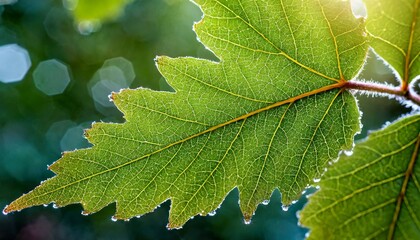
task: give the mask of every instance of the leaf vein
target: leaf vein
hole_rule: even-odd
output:
[[[395,228],[397,224],[398,219],[400,215],[401,210],[401,206],[406,196],[407,186],[408,188],[408,183],[413,174],[414,167],[418,157],[420,145],[420,132],[417,137],[417,141],[406,171],[404,174],[405,177],[401,187],[401,189],[397,199],[397,205],[396,205],[394,214],[389,230],[388,235],[388,239],[390,240],[394,238],[395,232]]]
[[[185,213],[185,210],[198,193],[204,186],[208,181],[210,177],[212,177],[223,161],[226,157],[228,153],[232,148],[234,143],[235,143],[239,136],[242,131],[244,125],[246,121],[246,119],[244,119],[237,133],[234,138],[231,142],[229,146],[225,152],[224,156],[217,162],[217,164],[211,172],[199,187],[194,193],[191,197],[187,202],[184,207],[177,216],[181,216],[184,211]]]
[[[330,209],[342,202],[343,202],[353,197],[358,194],[360,194],[371,189],[394,181],[400,179],[406,175],[403,173],[397,175],[368,185],[362,188],[357,189],[355,190],[351,193],[344,196],[338,200],[337,200],[325,207],[321,209],[314,214],[306,218],[307,221]]]
[[[274,139],[277,134],[278,130],[279,130],[284,119],[287,113],[291,106],[294,102],[291,102],[287,107],[284,112],[280,118],[279,122],[271,137],[267,150],[264,156],[264,161],[263,161],[261,169],[258,176],[257,181],[251,195],[250,196],[247,204],[248,208],[250,204],[252,199],[254,196],[259,184],[260,179],[262,178],[262,174],[265,168],[268,156],[269,156],[270,151],[273,144]]]

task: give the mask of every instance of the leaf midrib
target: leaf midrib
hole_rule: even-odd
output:
[[[329,85],[307,92],[285,100],[281,101],[275,103],[240,116],[220,124],[216,125],[196,134],[190,136],[175,142],[167,145],[164,147],[153,152],[134,159],[125,163],[91,175],[77,180],[64,185],[57,188],[32,197],[26,200],[26,202],[30,202],[32,199],[39,198],[69,187],[84,181],[98,176],[121,168],[132,164],[143,159],[163,151],[169,148],[182,143],[218,129],[228,125],[250,117],[262,112],[264,112],[284,105],[290,103],[300,100],[307,97],[343,87],[346,83],[346,81],[342,81],[337,83]],[[8,212],[15,211],[23,208],[18,205],[14,204],[17,200],[3,210],[7,213]]]
[[[411,64],[410,61],[413,42],[414,35],[417,18],[418,8],[419,8],[420,0],[416,0],[414,7],[413,16],[413,18],[411,24],[409,41],[408,45],[406,58],[405,61],[405,70],[403,84],[405,83],[406,84],[410,82],[409,76],[409,72]]]
[[[406,196],[406,192],[408,187],[408,183],[413,174],[415,164],[417,160],[419,154],[420,142],[420,132],[417,137],[416,146],[415,144],[414,150],[408,165],[405,173],[405,177],[399,194],[397,198],[397,205],[396,205],[392,221],[389,230],[388,235],[388,239],[391,240],[393,239],[395,234],[397,222],[399,218],[403,201]]]

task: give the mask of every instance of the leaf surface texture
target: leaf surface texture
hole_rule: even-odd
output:
[[[420,21],[420,11],[419,13],[420,0],[401,0],[397,1],[391,0],[365,0],[368,16],[366,26],[370,39],[370,44],[376,52],[390,64],[397,72],[401,80],[408,84],[420,74]]]
[[[259,203],[269,198],[275,188],[281,189],[283,203],[287,205],[299,197],[301,193],[314,178],[319,178],[328,162],[336,158],[340,149],[351,148],[354,134],[359,130],[359,113],[353,96],[341,88],[345,82],[356,75],[363,63],[367,49],[363,21],[353,18],[348,2],[325,0],[281,0],[248,1],[198,0],[198,4],[204,12],[204,19],[193,27],[201,42],[219,57],[219,62],[186,57],[182,58],[160,57],[156,59],[159,70],[176,92],[158,92],[146,89],[125,90],[112,96],[115,104],[124,114],[126,122],[122,124],[96,123],[87,133],[87,137],[94,147],[67,153],[49,168],[58,174],[9,205],[4,212],[18,210],[31,206],[54,202],[59,206],[81,202],[86,213],[93,213],[116,201],[116,219],[126,219],[150,212],[164,201],[171,199],[169,228],[179,227],[196,214],[205,215],[217,208],[232,189],[238,188],[240,193],[240,206],[246,219],[250,219]]]
[[[309,203],[300,214],[302,224],[311,228],[309,239],[420,239],[420,233],[420,141],[420,115],[415,115],[401,120],[380,131],[371,134],[365,142],[356,145],[354,152],[351,156],[342,155],[337,163],[328,170],[320,183],[320,190],[311,197]]]

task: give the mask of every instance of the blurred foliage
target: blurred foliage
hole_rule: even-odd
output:
[[[123,14],[124,8],[131,0],[103,0],[99,1],[95,0],[84,0],[80,1],[76,0],[62,0],[65,7],[73,11],[75,20],[80,23],[84,21],[97,21],[101,22],[103,21],[116,19],[119,16]]]
[[[153,59],[156,55],[181,56],[191,56],[217,60],[215,56],[198,42],[192,28],[192,23],[201,19],[201,11],[187,0],[136,0],[128,4],[120,14],[112,13],[114,21],[105,21],[97,32],[87,32],[74,21],[72,10],[78,7],[70,4],[68,0],[19,0],[16,4],[0,6],[0,45],[17,44],[28,51],[32,65],[22,82],[0,83],[0,208],[39,184],[40,180],[53,176],[46,166],[59,158],[62,152],[90,146],[81,133],[94,121],[123,122],[122,114],[111,105],[99,103],[95,95],[102,94],[102,100],[112,91],[126,83],[130,88],[144,87],[160,90],[171,90],[156,70]],[[82,216],[80,205],[58,209],[37,207],[14,214],[0,216],[0,239],[216,239],[302,239],[307,231],[297,226],[296,211],[300,209],[306,201],[305,197],[287,211],[282,211],[279,191],[274,192],[269,206],[260,205],[250,225],[244,225],[238,205],[238,193],[236,189],[227,198],[214,217],[197,217],[185,225],[183,229],[167,231],[165,226],[168,218],[169,202],[164,203],[155,212],[129,222],[111,222],[114,204],[91,216]],[[37,89],[33,75],[40,62],[54,59],[67,66],[71,80],[62,94],[49,96]],[[409,111],[395,101],[384,98],[370,98],[364,96],[360,98],[360,108],[365,113],[362,118],[365,129],[378,129],[385,123],[383,119],[395,119],[402,113]],[[371,53],[361,77],[368,80],[395,81],[393,74]],[[100,92],[91,91],[99,82],[106,83],[105,77],[114,85],[105,84]],[[131,64],[134,71],[134,81],[129,73]],[[114,60],[122,58],[124,67]],[[126,1],[109,0],[105,2],[121,3]],[[87,14],[93,7],[84,8]],[[78,0],[82,2],[104,2]],[[366,136],[364,131],[358,138]],[[96,18],[105,16],[97,13]]]

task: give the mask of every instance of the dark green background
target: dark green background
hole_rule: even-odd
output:
[[[0,7],[0,45],[15,43],[28,50],[32,63],[30,70],[22,81],[14,83],[0,83],[0,208],[32,189],[42,180],[52,176],[46,166],[59,158],[62,151],[90,146],[82,135],[82,130],[63,145],[60,141],[68,129],[77,125],[87,129],[92,121],[123,122],[122,115],[114,108],[97,108],[89,93],[88,83],[106,59],[123,56],[133,64],[136,76],[131,88],[144,87],[156,89],[167,89],[155,67],[153,59],[156,55],[181,56],[192,56],[211,59],[216,58],[198,42],[192,30],[192,24],[201,18],[201,11],[187,0],[138,0],[128,5],[123,16],[112,22],[104,23],[99,31],[88,35],[78,34],[70,11],[64,8],[61,0],[20,0],[16,4]],[[0,239],[303,239],[307,230],[297,226],[296,212],[307,202],[305,196],[286,212],[281,209],[280,192],[275,191],[268,206],[260,205],[250,225],[244,225],[238,205],[238,194],[235,189],[227,198],[214,217],[196,217],[179,230],[166,230],[169,207],[168,201],[154,212],[127,222],[111,222],[114,204],[91,216],[82,216],[80,204],[58,209],[51,207],[35,207],[0,217]],[[68,65],[73,79],[63,94],[47,96],[36,88],[31,74],[40,61],[56,59]],[[402,112],[408,112],[393,99],[358,97],[364,114],[362,120],[365,128],[359,139],[369,130],[378,128],[388,121],[395,120]],[[371,54],[362,78],[394,82],[392,73]],[[50,129],[54,123],[56,128]]]

